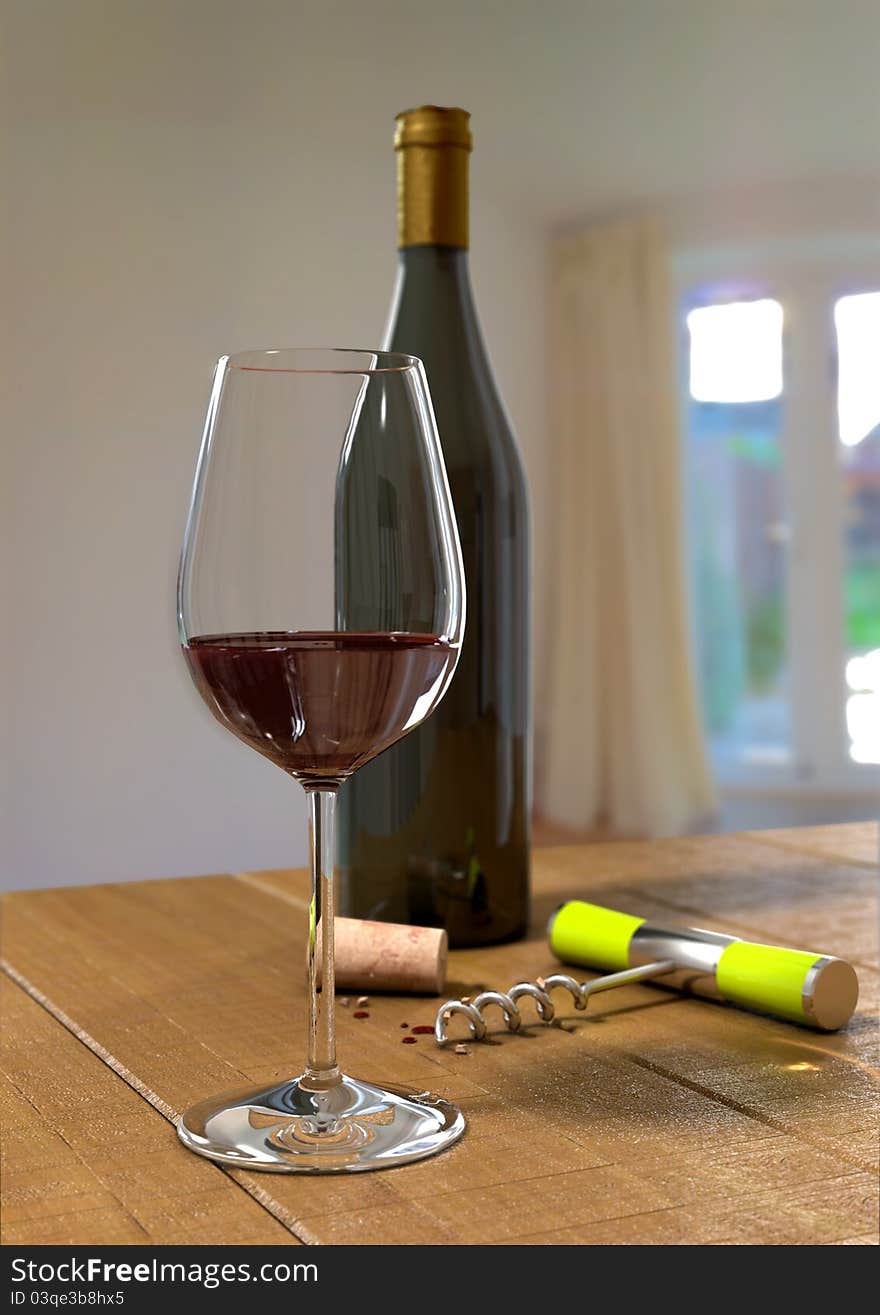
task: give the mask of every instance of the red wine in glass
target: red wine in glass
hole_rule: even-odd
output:
[[[428,634],[332,632],[267,632],[193,637],[184,650],[194,681],[217,719],[238,737],[307,787],[318,788],[341,783],[348,775],[395,742],[416,721],[421,721],[441,698],[456,661],[456,649],[436,636]]]

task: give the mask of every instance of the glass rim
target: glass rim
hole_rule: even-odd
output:
[[[247,372],[297,374],[333,374],[367,376],[392,373],[404,373],[422,368],[421,359],[410,355],[369,348],[307,347],[247,350],[222,356],[219,363],[223,368]]]

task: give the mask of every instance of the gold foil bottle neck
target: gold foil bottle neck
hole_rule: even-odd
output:
[[[420,245],[433,245],[460,248],[468,247],[468,157],[472,147],[468,112],[458,108],[423,106],[396,115],[395,146],[398,163],[398,247],[403,248]]]
[[[472,137],[469,125],[470,113],[460,108],[426,105],[399,113],[396,117],[395,150],[410,146],[458,146],[468,151],[472,150]]]

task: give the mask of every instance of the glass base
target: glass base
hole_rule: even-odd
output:
[[[344,1076],[339,1083],[323,1091],[311,1090],[298,1077],[271,1088],[232,1092],[200,1102],[185,1113],[177,1126],[180,1139],[190,1150],[222,1164],[272,1172],[335,1173],[381,1169],[428,1157],[455,1143],[465,1131],[465,1118],[455,1106],[433,1095],[395,1086],[382,1088]]]

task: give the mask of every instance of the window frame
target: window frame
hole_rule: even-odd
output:
[[[682,402],[689,394],[686,312],[695,305],[717,301],[771,297],[782,303],[784,344],[783,424],[780,436],[788,531],[786,550],[787,601],[786,606],[788,679],[790,694],[791,752],[783,762],[749,762],[712,750],[712,761],[720,787],[780,790],[797,795],[862,795],[880,791],[880,764],[859,764],[850,759],[846,717],[845,640],[843,617],[844,513],[839,444],[827,440],[838,433],[836,337],[833,312],[838,297],[880,289],[880,236],[859,234],[825,239],[770,240],[760,243],[692,247],[673,254],[673,289]],[[686,413],[682,405],[682,449],[684,453]]]

